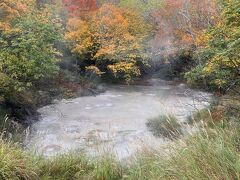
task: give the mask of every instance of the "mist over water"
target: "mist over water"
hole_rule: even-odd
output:
[[[132,155],[143,147],[150,147],[154,148],[165,143],[164,139],[154,137],[148,130],[146,126],[147,119],[168,113],[174,114],[178,118],[180,122],[184,122],[190,114],[209,105],[211,98],[211,94],[199,91],[188,89],[184,84],[176,85],[172,85],[167,82],[155,79],[150,79],[147,86],[134,85],[128,86],[120,85],[112,86],[108,86],[106,92],[95,96],[80,97],[73,99],[57,101],[53,104],[42,108],[37,111],[41,114],[39,121],[32,125],[29,137],[26,140],[27,148],[36,151],[37,154],[42,154],[45,156],[51,156],[69,151],[80,151],[94,156],[106,152],[116,154],[120,160]]]

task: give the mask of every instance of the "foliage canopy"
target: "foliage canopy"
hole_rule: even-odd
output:
[[[59,31],[59,27],[54,26],[48,14],[49,12],[48,10],[40,11],[35,10],[34,13],[29,13],[18,18],[13,20],[10,25],[11,28],[0,32],[0,92],[4,99],[11,102],[17,100],[12,100],[13,96],[17,96],[21,94],[29,88],[33,86],[35,87],[40,85],[43,80],[47,79],[52,78],[56,75],[58,71],[57,61],[57,56],[60,55],[54,47],[54,42],[60,39]]]
[[[215,26],[206,31],[203,35],[198,37],[203,45],[198,49],[198,53],[197,55],[201,57],[202,64],[198,65],[198,66],[185,75],[191,83],[202,81],[200,80],[205,78],[209,84],[214,87],[225,90],[235,83],[239,83],[240,71],[240,54],[239,56],[240,48],[240,1],[225,1],[221,15],[220,20]]]
[[[88,57],[87,60],[89,65],[93,65],[100,69],[103,72],[109,72],[113,74],[115,78],[122,78],[129,82],[133,76],[140,76],[140,70],[137,63],[143,63],[148,58],[144,44],[149,32],[150,27],[141,15],[136,12],[130,11],[115,7],[109,4],[105,4],[97,11],[92,13],[83,19],[75,18],[70,19],[68,23],[68,31],[65,36],[69,43],[73,53],[76,53],[80,57]]]

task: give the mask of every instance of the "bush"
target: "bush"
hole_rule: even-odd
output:
[[[150,119],[149,120],[146,125],[148,126],[152,133],[156,136],[160,136],[171,139],[175,139],[181,135],[182,133],[182,127],[178,122],[178,120],[173,116],[169,115],[162,115],[156,118]]]
[[[60,53],[55,48],[54,44],[61,40],[60,29],[56,24],[51,22],[55,19],[51,16],[51,12],[47,9],[42,12],[31,6],[31,12],[25,14],[20,17],[14,16],[13,20],[8,22],[11,28],[7,31],[1,30],[0,33],[0,102],[12,108],[13,112],[10,114],[21,119],[29,112],[33,110],[36,104],[35,100],[35,96],[37,96],[37,91],[44,88],[53,82],[58,74],[59,68],[58,64]],[[29,4],[27,1],[23,6]],[[7,12],[11,12],[9,9]]]

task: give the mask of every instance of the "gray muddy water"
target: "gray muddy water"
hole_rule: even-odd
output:
[[[147,86],[139,86],[135,85],[127,86],[119,85],[107,87],[107,92],[94,96],[81,97],[73,99],[57,101],[53,104],[42,108],[38,110],[41,115],[38,122],[34,123],[31,127],[30,133],[26,140],[26,146],[27,148],[45,156],[51,156],[69,151],[81,151],[90,155],[98,155],[101,153],[115,153],[121,159],[130,156],[139,150],[144,147],[157,147],[166,141],[163,139],[154,137],[148,130],[146,126],[147,120],[165,113],[172,113],[182,122],[186,121],[187,116],[196,111],[209,105],[211,98],[211,94],[204,92],[188,89],[184,84],[176,85],[171,85],[167,82],[155,79],[150,79]]]

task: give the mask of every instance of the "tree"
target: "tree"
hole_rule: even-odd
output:
[[[62,0],[63,6],[66,7],[67,11],[69,12],[70,16],[81,16],[91,11],[93,11],[97,9],[97,4],[96,0]]]
[[[97,11],[82,19],[76,18],[70,19],[68,25],[68,31],[65,36],[69,43],[73,53],[77,54],[81,58],[86,60],[86,64],[95,66],[100,69],[101,72],[114,75],[115,78],[122,79],[122,78],[129,82],[133,76],[140,76],[140,70],[138,66],[139,63],[144,63],[147,57],[144,47],[144,42],[146,39],[150,28],[142,17],[137,13],[112,6],[114,5],[105,4]]]
[[[27,13],[28,12],[30,7],[34,4],[33,0],[27,0],[27,2],[22,0],[18,0],[14,1],[10,0],[2,0],[0,3],[0,31],[6,30],[10,30],[11,28],[11,21],[16,18],[23,14]]]
[[[218,13],[215,1],[209,0],[181,0],[177,1],[171,0],[166,0],[164,8],[160,10],[159,14],[159,18],[164,19],[170,24],[173,29],[174,37],[175,35],[178,44],[184,45],[185,44],[190,45],[196,43],[196,37],[201,33],[207,28],[215,24],[217,20]]]
[[[153,12],[159,9],[163,6],[164,0],[122,0],[119,2],[119,6],[122,7],[131,9],[136,10],[142,14],[146,17],[150,15],[151,16]]]
[[[198,37],[199,44],[201,45],[199,49],[198,54],[201,58],[203,66],[198,66],[190,72],[186,74],[186,76],[190,82],[196,83],[203,78],[207,79],[210,86],[224,91],[232,86],[240,82],[239,76],[240,74],[240,58],[239,54],[240,50],[240,2],[235,0],[231,1],[223,1],[222,7],[223,7],[219,22],[214,26],[210,28],[207,32]]]
[[[14,20],[11,24],[12,30],[10,31],[1,31],[0,36],[0,93],[8,103],[9,102],[15,103],[16,99],[14,100],[11,99],[20,96],[30,88],[40,86],[41,82],[47,79],[53,78],[57,74],[58,70],[57,61],[58,52],[53,45],[56,40],[60,39],[59,33],[58,29],[54,25],[48,15],[47,11],[39,12],[34,9],[34,13],[29,13]]]

